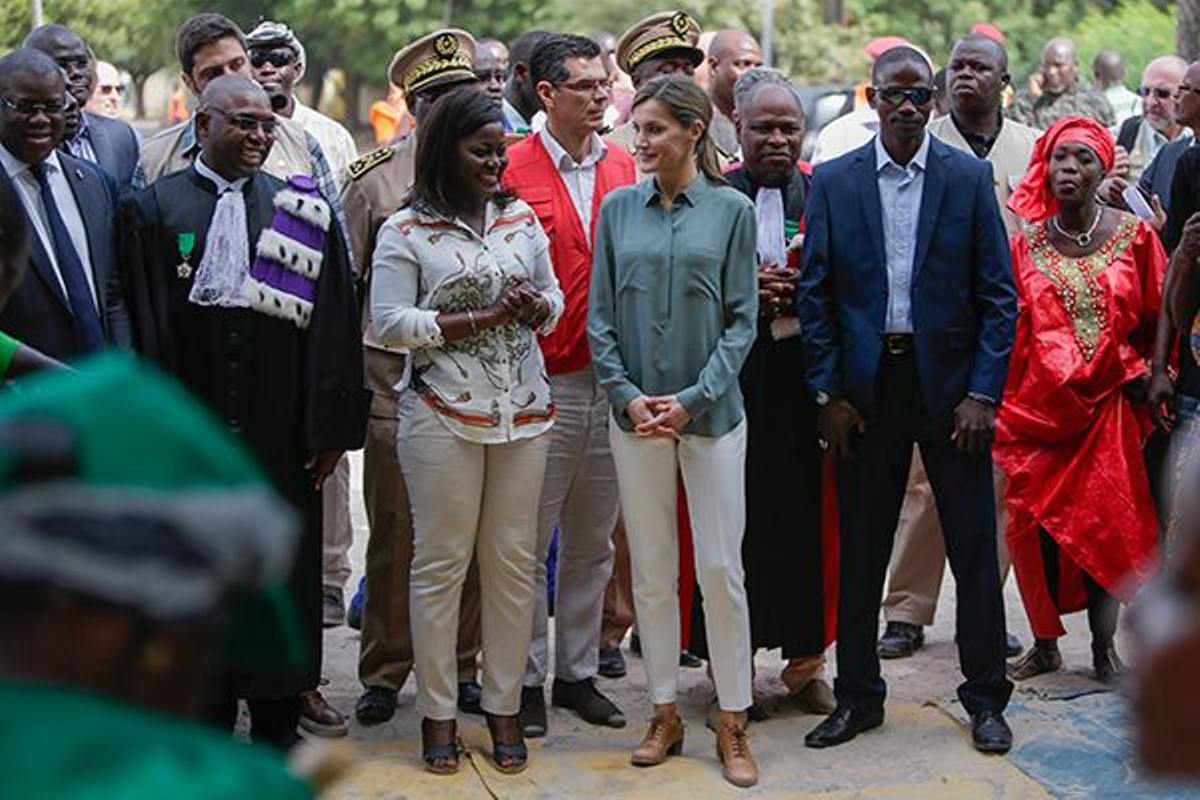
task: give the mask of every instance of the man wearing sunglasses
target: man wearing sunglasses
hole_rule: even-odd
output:
[[[182,71],[182,81],[193,96],[199,97],[209,82],[217,77],[232,74],[252,78],[250,59],[244,35],[238,26],[225,16],[214,13],[203,13],[187,19],[177,32],[175,47]],[[268,174],[285,180],[293,175],[307,175],[317,181],[321,195],[331,205],[335,218],[345,231],[345,224],[332,169],[318,141],[292,120],[277,115],[277,128],[272,146],[261,169]],[[139,163],[132,177],[133,189],[144,188],[164,176],[190,167],[200,151],[194,118],[169,128],[142,142]]]
[[[810,383],[818,408],[818,434],[837,460],[842,559],[837,639],[836,710],[806,737],[808,747],[832,747],[883,724],[886,689],[876,649],[881,592],[916,443],[934,491],[957,587],[959,659],[965,679],[957,693],[971,719],[974,746],[985,753],[1006,753],[1013,737],[1002,715],[1013,687],[1005,676],[1005,620],[998,565],[991,443],[1015,331],[1016,303],[1007,238],[994,191],[992,166],[933,137],[925,130],[933,106],[933,74],[926,55],[905,45],[888,50],[875,63],[867,96],[880,121],[879,134],[864,146],[825,164],[815,173],[806,210],[807,227],[796,302]]]
[[[345,451],[361,447],[366,411],[356,300],[347,248],[327,202],[317,194],[316,182],[308,176],[292,176],[287,183],[265,173],[265,165],[282,125],[263,90],[247,76],[227,75],[207,81],[194,121],[201,149],[193,164],[126,198],[122,207],[122,263],[129,281],[137,350],[176,377],[245,441],[281,494],[302,518],[302,530],[287,588],[300,614],[306,659],[299,669],[278,663],[260,671],[231,673],[209,716],[214,723],[232,728],[237,716],[237,698],[248,700],[253,739],[285,749],[298,741],[297,723],[313,704],[303,696],[318,686],[321,662],[322,488]]]
[[[294,94],[295,85],[303,79],[306,67],[306,55],[303,45],[288,26],[275,21],[263,21],[247,35],[252,76],[270,95],[276,113],[297,123],[319,143],[332,170],[335,181],[340,188],[346,169],[359,156],[352,136],[343,125],[299,101]]]
[[[97,166],[55,148],[62,137],[68,100],[63,74],[54,60],[38,50],[22,47],[0,60],[0,183],[9,184],[21,201],[21,213],[33,234],[25,273],[0,316],[0,331],[58,360],[73,360],[114,344],[129,346],[130,328],[120,283],[115,238],[115,198],[110,179]]]
[[[1191,137],[1192,131],[1180,123],[1177,116],[1177,96],[1187,68],[1187,62],[1177,56],[1169,55],[1154,59],[1145,68],[1139,90],[1141,113],[1124,120],[1117,136],[1117,144],[1128,152],[1129,171],[1121,177],[1128,183],[1137,182],[1146,169],[1165,145],[1182,137]],[[1164,199],[1169,192],[1169,183],[1157,191]]]
[[[97,81],[95,56],[82,38],[63,25],[51,24],[36,29],[25,39],[25,46],[39,50],[54,59],[64,74],[72,105],[67,112],[64,136],[60,148],[74,156],[98,165],[116,181],[119,193],[128,190],[138,161],[139,141],[134,129],[126,122],[110,118],[85,110]]]
[[[110,118],[117,118],[123,106],[126,87],[116,66],[106,61],[95,61],[96,84],[85,108],[87,112]]]

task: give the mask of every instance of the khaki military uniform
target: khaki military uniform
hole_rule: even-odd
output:
[[[366,557],[366,592],[358,674],[364,686],[400,690],[412,669],[413,657],[409,618],[409,573],[413,552],[413,529],[408,495],[397,457],[397,387],[405,367],[405,354],[381,346],[365,324],[364,361],[367,388],[373,393],[364,452],[364,494],[370,533]],[[351,163],[344,178],[341,200],[345,214],[364,307],[368,308],[371,259],[380,226],[399,208],[413,183],[416,139],[412,134],[396,144],[373,151]],[[460,614],[458,644],[460,682],[474,679],[476,657],[480,648],[480,598],[477,572],[473,564],[464,587]]]
[[[1030,127],[1045,130],[1058,120],[1068,116],[1081,116],[1090,118],[1110,128],[1116,125],[1116,116],[1105,94],[1077,81],[1072,87],[1058,95],[1044,93],[1035,99],[1027,90],[1020,91],[1008,111],[1009,117]]]

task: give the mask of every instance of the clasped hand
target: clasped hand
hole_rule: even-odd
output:
[[[643,396],[637,397],[628,404],[626,412],[635,425],[635,431],[639,437],[647,438],[660,437],[669,438],[678,440],[682,430],[692,418],[689,413],[675,395],[653,397]]]
[[[550,312],[549,303],[526,277],[512,276],[506,282],[492,307],[501,323],[515,321],[533,328],[538,328],[544,323]]]
[[[780,268],[773,264],[766,264],[759,268],[758,275],[759,313],[763,317],[769,320],[788,315],[794,303],[795,291],[800,273],[795,269]]]

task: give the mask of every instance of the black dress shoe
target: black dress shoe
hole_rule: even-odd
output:
[[[610,649],[603,649],[599,650],[598,669],[598,674],[603,677],[613,679],[625,677],[627,673],[627,666],[623,655],[619,647]]]
[[[547,733],[547,719],[543,687],[523,687],[521,693],[521,704],[519,714],[519,722],[524,736],[528,738],[537,738],[544,737]]]
[[[484,715],[481,707],[482,691],[480,684],[476,680],[458,683],[458,697],[457,706],[460,711],[466,714],[477,715]]]
[[[1006,658],[1015,658],[1019,656],[1024,652],[1024,648],[1019,639],[1011,633],[1006,633]]]
[[[380,724],[388,721],[393,717],[397,704],[397,692],[384,687],[369,687],[360,697],[355,706],[355,715],[358,721],[364,725]]]
[[[683,650],[680,654],[679,665],[684,668],[688,668],[697,669],[704,666],[704,660],[687,650]]]
[[[812,748],[824,748],[836,746],[849,741],[862,732],[881,726],[884,720],[884,714],[882,709],[868,711],[840,705],[835,711],[805,737],[805,746]]]
[[[922,626],[901,622],[888,622],[884,633],[877,643],[877,651],[880,658],[893,659],[910,657],[924,645],[924,635]]]
[[[553,682],[551,702],[556,707],[567,708],[574,711],[589,724],[623,729],[626,723],[626,719],[618,707],[596,689],[592,679],[575,682],[562,681],[556,678]]]
[[[1012,746],[1012,732],[1000,711],[986,710],[972,715],[972,736],[974,747],[980,752],[992,754],[1003,754],[1009,752]]]

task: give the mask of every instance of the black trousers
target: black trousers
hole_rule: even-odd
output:
[[[948,416],[935,418],[926,413],[920,394],[915,358],[910,354],[882,356],[876,387],[875,408],[863,435],[856,438],[853,456],[839,463],[838,478],[841,548],[836,694],[840,705],[873,710],[882,707],[887,692],[876,648],[882,592],[909,473],[914,443],[918,444],[934,495],[958,594],[956,624],[960,663],[965,679],[957,693],[968,713],[1005,708],[1013,687],[1005,675],[1005,619],[996,548],[995,505],[991,455],[967,456],[950,441],[954,421]]]
[[[247,699],[251,725],[250,738],[256,743],[287,750],[301,740],[297,730],[302,705],[299,696],[275,699]],[[207,714],[208,722],[222,730],[230,733],[236,724],[238,713],[238,703],[235,695],[227,695],[211,705]]]

